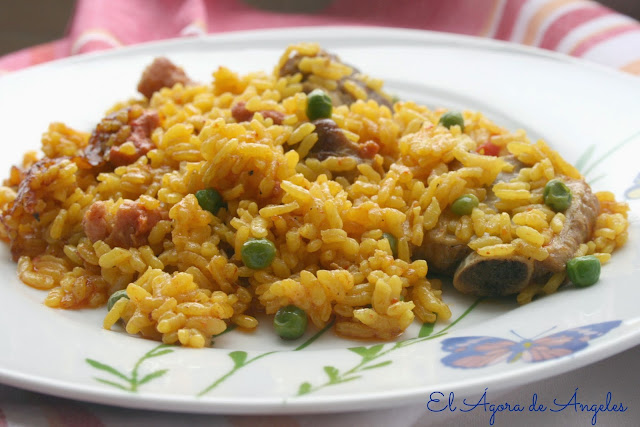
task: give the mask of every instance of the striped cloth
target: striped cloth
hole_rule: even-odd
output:
[[[282,3],[264,0],[154,0],[78,0],[67,36],[60,40],[23,50],[0,58],[0,70],[8,71],[71,55],[153,40],[238,30],[314,25],[378,25],[432,30],[495,38],[553,50],[618,68],[636,74],[640,74],[640,23],[592,1],[583,0],[314,0],[306,2],[307,9],[314,8],[314,13],[281,13],[257,9],[249,4]]]
[[[265,11],[250,6],[267,1],[213,0],[78,0],[67,34],[63,39],[0,57],[0,72],[7,72],[67,56],[154,40],[237,30],[315,25],[374,25],[433,30],[487,37],[535,46],[564,53],[640,75],[640,23],[592,1],[579,0],[317,0],[308,2],[314,13]],[[0,385],[0,426],[33,426],[174,425],[181,420],[190,425],[268,426],[331,425],[429,425],[433,414],[426,414],[423,405],[389,410],[331,416],[303,417],[276,416],[259,418],[200,415],[183,416],[115,408],[49,397]]]

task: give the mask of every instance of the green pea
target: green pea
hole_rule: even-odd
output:
[[[394,258],[397,258],[398,244],[397,238],[393,235],[389,233],[383,233],[383,238],[387,239],[388,241],[393,254]]]
[[[439,121],[439,123],[446,127],[446,128],[450,128],[455,125],[460,126],[461,131],[464,131],[464,119],[461,113],[459,112],[450,111],[442,115]]]
[[[268,267],[274,259],[276,254],[276,249],[274,243],[266,239],[253,239],[244,243],[241,249],[241,256],[244,264],[251,269],[262,269]]]
[[[567,274],[571,282],[575,284],[578,287],[586,287],[595,284],[599,279],[601,269],[601,265],[599,259],[592,255],[576,257],[567,262],[566,268]]]
[[[273,322],[276,333],[282,338],[292,340],[301,337],[305,332],[307,325],[307,315],[305,311],[294,305],[289,305],[279,309],[276,314]]]
[[[117,301],[123,298],[129,299],[125,288],[125,290],[120,290],[113,293],[109,298],[107,304],[107,308],[109,312],[113,307]]]
[[[561,212],[566,210],[571,205],[572,195],[570,190],[565,183],[555,178],[547,183],[543,191],[543,197],[544,203],[556,212]]]
[[[307,116],[310,121],[323,118],[331,118],[332,112],[332,101],[328,94],[321,89],[314,89],[307,97],[307,108],[306,112]]]
[[[220,193],[216,190],[212,188],[207,188],[207,189],[196,191],[195,196],[201,208],[210,212],[215,215],[217,214],[220,208],[227,206],[222,197]]]
[[[451,206],[451,211],[455,214],[459,216],[470,215],[474,208],[479,205],[479,201],[477,197],[473,194],[467,194],[460,197],[453,202]]]

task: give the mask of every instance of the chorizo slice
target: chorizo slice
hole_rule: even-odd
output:
[[[171,88],[178,83],[185,85],[192,83],[192,81],[187,75],[184,70],[173,63],[165,57],[156,57],[153,61],[144,71],[136,89],[149,100],[155,92],[165,87]]]
[[[155,147],[151,137],[152,131],[160,125],[160,119],[157,112],[150,110],[144,110],[138,106],[133,106],[115,112],[102,119],[92,133],[84,153],[84,158],[92,167],[101,167],[108,164],[114,167],[126,165],[132,163]]]
[[[155,225],[167,215],[158,209],[149,210],[137,201],[126,200],[116,208],[115,212],[109,210],[106,202],[100,201],[94,202],[85,213],[82,223],[85,234],[93,242],[101,240],[113,247],[120,247],[124,248],[139,247],[147,244],[149,234]]]

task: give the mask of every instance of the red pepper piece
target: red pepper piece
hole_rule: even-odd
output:
[[[483,155],[494,156],[499,156],[500,150],[501,152],[501,147],[498,146],[494,144],[489,141],[487,141],[487,142],[479,146],[477,150],[478,153]]]

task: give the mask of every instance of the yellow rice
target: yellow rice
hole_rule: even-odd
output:
[[[132,164],[89,176],[69,158],[53,165],[34,179],[38,216],[14,214],[0,231],[6,241],[10,226],[34,236],[30,244],[40,254],[18,258],[18,276],[27,285],[48,291],[46,306],[67,309],[102,306],[114,291],[126,289],[129,299],[120,299],[103,319],[108,330],[121,320],[128,333],[192,347],[202,347],[232,324],[248,330],[257,328],[256,313],[272,314],[291,303],[305,310],[313,326],[320,328],[336,317],[336,333],[351,338],[393,339],[417,319],[422,322],[446,321],[452,314],[443,300],[440,280],[427,278],[427,262],[411,259],[412,248],[423,244],[424,234],[443,220],[450,232],[483,256],[519,254],[541,260],[549,256],[544,246],[562,230],[565,218],[542,204],[542,188],[558,174],[580,179],[581,175],[542,141],[531,143],[523,131],[508,132],[477,112],[464,111],[465,128],[436,126],[444,110],[432,110],[412,102],[396,102],[392,110],[369,99],[361,86],[348,82],[344,88],[358,101],[333,108],[333,119],[352,142],[375,141],[381,149],[369,163],[329,158],[321,161],[308,155],[319,137],[306,116],[306,99],[300,74],[282,77],[275,73],[254,72],[243,76],[220,66],[210,83],[160,89],[150,100],[140,99],[116,105],[111,112],[125,107],[156,110],[163,119],[151,136],[154,148]],[[129,248],[111,247],[104,241],[91,242],[83,232],[82,219],[90,204],[105,200],[110,213],[128,199],[168,214],[151,229],[146,246]],[[604,263],[627,239],[626,207],[609,193],[597,193],[602,206],[592,241],[581,246],[578,254],[594,254]],[[320,48],[314,44],[300,44],[287,48],[276,70],[295,52],[306,56],[299,65],[313,84],[330,90],[354,70],[344,64],[315,57]],[[90,135],[54,122],[42,137],[42,150],[47,158],[81,156]],[[268,238],[278,249],[272,265],[259,271],[245,267],[239,255],[243,244],[253,238]],[[475,150],[488,139],[526,164],[513,181],[494,184],[498,174],[511,168],[502,158],[482,155]],[[500,198],[494,209],[482,203],[468,216],[446,219],[447,207],[463,194],[475,194],[482,202],[489,188]],[[24,174],[38,158],[28,152],[21,168],[14,168],[0,191],[0,206],[7,215]],[[218,189],[228,205],[215,216],[201,209],[193,193],[208,186]],[[566,278],[558,273],[548,283],[529,286],[517,298],[522,304],[538,295],[555,292]],[[229,109],[241,101],[255,114],[250,122],[236,123]],[[278,126],[260,110],[278,111],[285,118]],[[383,82],[359,75],[368,88],[380,91]],[[382,233],[392,233],[398,240],[396,257]],[[120,150],[136,149],[125,144]]]

